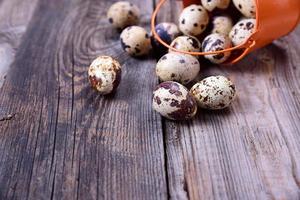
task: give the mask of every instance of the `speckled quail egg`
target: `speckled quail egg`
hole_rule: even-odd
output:
[[[201,50],[201,44],[198,39],[192,36],[180,36],[173,40],[173,41],[170,46],[176,49],[189,52],[200,52]],[[171,49],[169,49],[169,52],[173,52],[173,50]]]
[[[204,8],[205,8],[209,11],[211,12],[212,11],[217,8],[222,9],[227,9],[230,3],[230,0],[201,0],[201,2]]]
[[[106,94],[112,93],[118,86],[120,82],[121,78],[121,67],[120,63],[116,60],[109,56],[100,56],[93,61],[89,68],[88,73],[89,81],[92,87],[96,90],[101,94],[105,95]]]
[[[236,8],[246,17],[251,18],[255,18],[256,16],[256,7],[255,0],[233,0],[233,2]]]
[[[212,76],[207,78],[206,78],[201,81],[197,83],[192,87],[190,91],[191,93],[195,98],[199,107],[207,109],[216,110],[223,109],[229,106],[235,98],[236,94],[236,92],[235,85],[227,78],[223,76]]]
[[[227,16],[217,16],[213,18],[213,28],[212,33],[217,33],[225,35],[229,35],[230,31],[232,30],[233,24],[233,23],[231,18]]]
[[[190,55],[172,52],[163,56],[158,62],[156,66],[156,73],[160,80],[163,81],[174,81],[179,82],[183,84],[186,84],[195,79],[198,74],[200,70],[200,64],[196,57]]]
[[[160,38],[166,43],[170,45],[172,41],[181,34],[176,24],[167,22],[164,22],[157,25],[156,25],[155,29]],[[161,50],[165,50],[168,49],[161,44],[152,36],[152,46],[156,49]]]
[[[205,8],[201,7],[203,6],[193,4],[185,8],[180,15],[179,20],[179,29],[186,35],[198,36],[199,35],[205,30],[209,22],[209,17],[208,13]]]
[[[221,34],[214,33],[209,35],[203,40],[202,46],[203,52],[211,52],[223,50],[231,47],[232,45],[230,40],[229,37]],[[226,61],[229,57],[231,53],[229,52],[223,52],[225,53],[213,54],[209,55],[205,55],[204,57],[209,60],[213,63],[218,64],[220,64]]]
[[[136,56],[142,56],[148,54],[151,48],[151,42],[150,37],[146,30],[144,28],[137,26],[130,26],[123,30],[120,36],[121,43],[123,48],[129,55]]]
[[[236,46],[242,44],[248,40],[252,33],[254,33],[255,29],[256,20],[254,19],[244,19],[240,21],[232,28],[232,29],[229,35],[230,39],[231,39],[234,46]]]
[[[153,94],[153,108],[159,113],[163,116],[169,119],[174,120],[186,120],[194,117],[197,111],[197,104],[194,98],[187,89],[182,85],[176,82],[168,81],[169,82],[164,82],[157,86]]]
[[[135,5],[129,2],[125,1],[120,1],[115,3],[108,9],[107,16],[107,17],[112,26],[120,30],[121,30],[128,26],[135,25],[139,23],[140,12],[138,7]]]

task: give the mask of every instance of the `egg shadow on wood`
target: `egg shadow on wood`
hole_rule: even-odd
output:
[[[82,109],[80,110],[87,110],[90,106],[94,107],[98,107],[97,106],[101,99],[100,95],[98,95],[96,91],[88,85],[86,85],[86,86],[82,88],[82,90],[75,95],[75,99],[77,100],[82,99],[83,103]]]
[[[282,39],[278,39],[280,40],[277,40],[265,47],[265,49],[268,49],[266,50],[270,52],[275,56],[273,57],[277,59],[276,60],[280,61],[280,63],[286,63],[288,59],[288,55],[286,49],[286,47],[284,47],[280,46],[279,42],[284,40]]]
[[[122,33],[122,29],[119,29],[113,28],[112,27],[105,30],[105,39],[115,40],[116,41],[120,39],[120,34]]]
[[[86,99],[86,103],[89,104],[95,104],[95,102],[100,102],[101,99],[110,100],[115,99],[116,93],[117,93],[117,89],[111,93],[106,95],[101,94],[91,87],[92,86],[87,85],[74,97],[78,98],[82,97],[80,98]]]
[[[212,126],[216,124],[220,124],[224,122],[224,119],[228,118],[229,116],[233,114],[231,109],[230,107],[219,110],[210,110],[198,108],[198,111],[195,117],[189,122],[187,123],[190,123],[190,126],[194,126],[201,127],[201,126],[206,127],[207,125],[211,125]]]
[[[194,119],[200,122],[204,122],[204,119],[207,118],[218,117],[226,117],[232,114],[231,108],[229,107],[219,110],[210,110],[206,109],[198,108],[198,111]],[[209,121],[205,120],[206,123]],[[215,118],[214,118],[215,120],[217,119]]]
[[[198,108],[198,112],[197,113],[192,119],[179,121],[170,120],[165,118],[162,119],[163,123],[172,124],[182,126],[193,126],[193,123],[207,124],[210,123],[214,124],[223,118],[227,117],[230,115],[232,115],[232,112],[231,107],[226,108],[221,110],[210,110]],[[209,119],[214,119],[213,122],[210,120],[206,120]]]
[[[147,55],[137,56],[131,56],[132,58],[140,62],[143,62],[144,61],[156,59],[155,55],[154,54],[152,49]]]
[[[229,65],[230,70],[235,71],[241,71],[247,73],[247,72],[256,73],[267,73],[267,71],[269,71],[264,68],[274,67],[275,62],[278,63],[286,63],[288,58],[288,55],[285,49],[274,42],[272,43],[267,46],[250,53],[243,59],[237,63],[232,65]]]
[[[106,100],[110,100],[115,99],[115,98],[117,94],[117,89],[112,92],[108,94],[104,95],[99,94],[99,96],[100,96]]]

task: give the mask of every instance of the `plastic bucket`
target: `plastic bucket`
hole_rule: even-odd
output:
[[[274,40],[286,35],[295,29],[300,21],[300,0],[256,0],[256,26],[254,32],[245,43],[234,47],[219,51],[211,52],[189,52],[178,50],[170,46],[161,39],[158,35],[155,30],[155,20],[158,13],[160,9],[167,0],[160,0],[153,14],[151,22],[151,26],[152,32],[154,36],[160,43],[166,47],[178,52],[187,54],[196,55],[207,55],[220,53],[229,52],[236,50],[242,51],[242,53],[230,59],[229,63],[233,64],[240,60],[252,51],[262,47],[270,43]],[[200,0],[183,0],[183,8],[192,4],[200,4]]]

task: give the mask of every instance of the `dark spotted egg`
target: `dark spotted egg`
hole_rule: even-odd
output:
[[[159,113],[163,116],[169,119],[174,120],[186,120],[194,117],[197,111],[197,104],[194,98],[187,89],[182,85],[176,82],[168,81],[169,82],[164,82],[157,86],[153,94],[153,108]]]
[[[231,39],[234,46],[237,46],[246,42],[255,30],[256,20],[254,19],[244,19],[235,24],[234,26],[229,34],[230,39]]]
[[[207,10],[211,12],[212,11],[217,8],[222,9],[227,9],[231,1],[232,0],[201,0],[201,2],[204,8],[208,9]]]
[[[170,45],[172,41],[181,34],[176,24],[172,23],[164,22],[157,25],[156,25],[155,29],[160,38],[166,43]],[[160,51],[168,49],[161,44],[152,36],[152,44],[153,48],[160,50]]]
[[[209,22],[209,17],[208,13],[205,8],[199,5],[197,5],[193,4],[185,8],[182,12],[179,17],[179,27],[180,31],[184,33],[186,35],[198,36],[205,31],[206,28]]]
[[[109,56],[100,56],[93,61],[88,70],[88,73],[89,81],[92,87],[93,88],[101,94],[105,95],[106,94],[112,93],[118,86],[120,82],[121,78],[121,67],[120,63],[116,60]]]
[[[235,86],[232,82],[232,81],[227,78],[223,76],[213,76],[206,78],[196,84],[192,87],[190,91],[191,93],[195,98],[199,107],[206,109],[216,110],[223,109],[229,106],[235,98],[236,94],[236,90]]]
[[[255,18],[256,16],[256,9],[255,0],[233,0],[233,2],[236,8],[246,17],[251,18]]]
[[[180,36],[173,40],[173,41],[170,46],[176,49],[189,52],[200,52],[201,50],[201,45],[200,41],[196,38],[192,36]],[[169,48],[169,52],[171,52],[174,50],[170,49]]]
[[[139,8],[135,5],[129,2],[125,1],[120,1],[115,3],[108,9],[107,16],[107,17],[112,26],[120,30],[121,30],[128,26],[136,25],[139,23],[140,13],[140,12]]]
[[[121,44],[123,48],[129,55],[134,56],[143,56],[148,54],[151,49],[151,42],[150,37],[146,30],[144,28],[137,26],[130,26],[123,30],[120,36]]]
[[[198,60],[193,56],[185,54],[175,53],[177,52],[172,52],[163,56],[158,62],[156,66],[156,73],[160,80],[163,81],[174,81],[179,82],[182,84],[186,84],[190,82],[196,78],[200,70],[200,64]]]
[[[223,50],[231,47],[232,45],[230,40],[229,37],[221,34],[214,33],[209,35],[203,40],[202,46],[203,52],[211,52]],[[223,53],[206,55],[204,57],[209,60],[213,63],[218,64],[220,64],[226,61],[229,57],[231,53],[230,52],[227,52]]]

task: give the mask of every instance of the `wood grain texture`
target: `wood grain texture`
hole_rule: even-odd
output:
[[[201,110],[193,121],[180,123],[164,120],[167,160],[167,169],[171,199],[296,199],[300,198],[300,133],[299,96],[300,92],[299,88],[300,62],[299,50],[300,38],[300,27],[295,32],[250,55],[237,65],[229,67],[212,66],[207,63],[202,63],[202,69],[199,79],[211,75],[224,75],[230,77],[236,84],[238,91],[238,98],[228,110],[213,112]],[[177,21],[179,2],[172,1],[167,4],[159,17],[160,21]]]
[[[157,83],[157,79],[153,74],[154,59],[150,59],[142,61],[128,57],[121,48],[119,41],[119,34],[110,27],[105,17],[107,9],[113,1],[79,0],[39,0],[37,7],[19,47],[15,58],[6,80],[0,92],[0,109],[3,116],[0,125],[0,199],[164,199],[167,195],[161,118],[152,111],[151,104],[152,89]],[[95,57],[102,54],[111,55],[122,61],[123,67],[122,82],[116,94],[106,97],[101,97],[91,90],[87,80],[87,67]],[[144,21],[148,23],[152,8],[152,2],[131,1],[138,4],[142,8]]]
[[[115,1],[93,0],[0,0],[0,65],[5,67],[6,78],[0,92],[0,199],[186,199],[300,199],[300,193],[300,92],[299,85],[300,69],[300,28],[290,35],[250,55],[237,65],[230,67],[213,66],[203,61],[199,79],[211,75],[223,74],[229,77],[236,83],[238,90],[238,98],[230,109],[214,112],[201,110],[195,119],[189,122],[172,122],[161,118],[151,107],[152,90],[158,82],[154,74],[155,58],[137,59],[128,57],[120,47],[119,34],[109,26],[105,18],[107,8]],[[115,94],[105,97],[100,96],[90,89],[87,79],[87,67],[96,56],[103,54],[112,55],[123,63],[122,83]],[[180,11],[180,1],[172,0],[159,17],[160,21],[175,21]],[[142,9],[142,25],[149,29],[149,21],[154,1],[130,0]]]
[[[6,75],[9,70],[9,68],[13,61],[15,53],[20,43],[21,38],[24,33],[29,22],[31,18],[36,5],[38,0],[26,0],[22,1],[18,0],[2,0],[0,3],[0,89],[3,84]]]

